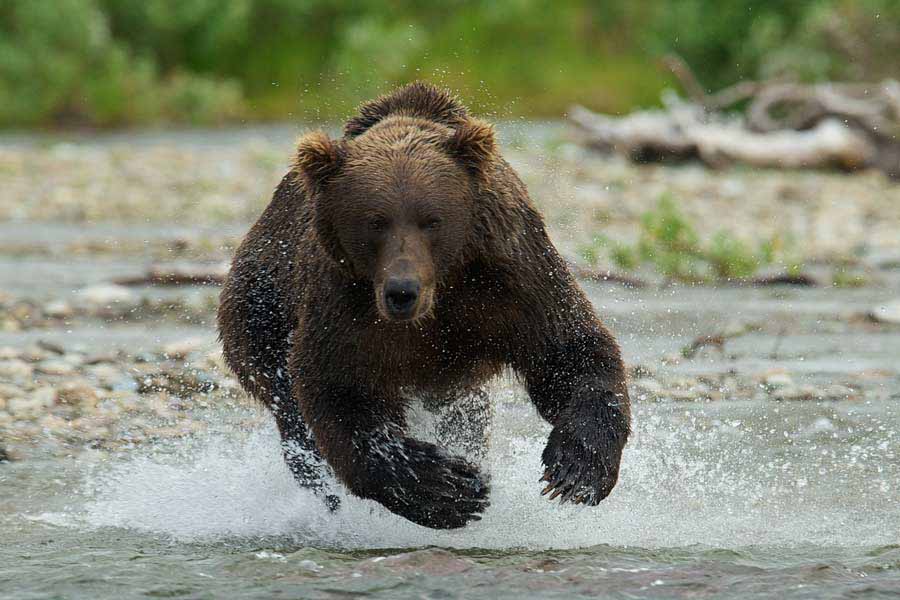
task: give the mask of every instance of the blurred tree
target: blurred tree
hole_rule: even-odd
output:
[[[895,0],[677,0],[556,0],[447,0],[440,2],[409,0],[1,0],[0,5],[0,124],[24,126],[76,121],[103,125],[171,120],[210,122],[236,117],[326,119],[345,115],[358,100],[414,78],[427,78],[464,92],[478,110],[499,115],[560,115],[573,101],[614,113],[657,102],[661,90],[672,81],[656,64],[660,55],[676,51],[690,63],[705,86],[715,89],[745,77],[764,77],[787,72],[806,78],[839,77],[857,79],[897,76],[900,47],[900,3]]]

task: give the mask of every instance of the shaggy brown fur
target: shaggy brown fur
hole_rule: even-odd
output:
[[[448,397],[472,390],[508,366],[521,378],[539,414],[553,426],[544,454],[546,492],[565,501],[595,505],[608,495],[617,481],[621,453],[629,434],[630,408],[619,347],[597,317],[550,241],[521,181],[497,152],[491,126],[472,118],[450,94],[418,82],[362,106],[338,141],[316,132],[300,139],[294,168],[281,180],[272,201],[239,248],[222,296],[218,322],[227,360],[246,390],[271,408],[281,433],[288,463],[301,484],[320,489],[320,456],[354,495],[375,500],[409,520],[429,527],[453,528],[477,518],[487,505],[488,484],[476,466],[405,434],[405,402],[409,392]]]

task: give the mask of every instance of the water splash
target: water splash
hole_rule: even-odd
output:
[[[771,412],[765,406],[650,404],[636,407],[636,431],[624,455],[620,483],[608,499],[595,508],[560,506],[539,497],[540,455],[547,430],[528,405],[504,399],[497,406],[493,439],[485,465],[492,477],[491,505],[481,521],[456,531],[432,531],[407,522],[374,503],[342,494],[342,509],[331,515],[317,497],[297,487],[281,461],[275,428],[266,426],[242,435],[217,435],[181,456],[156,453],[117,463],[92,480],[93,495],[78,516],[89,527],[123,527],[187,542],[288,536],[302,545],[368,548],[425,546],[500,548],[569,548],[608,544],[617,546],[670,547],[698,544],[726,548],[754,545],[852,545],[897,543],[896,533],[886,524],[900,521],[900,508],[895,498],[900,479],[896,455],[885,459],[886,440],[895,440],[893,429],[872,427],[869,435],[847,445],[840,435],[875,417],[834,405]]]

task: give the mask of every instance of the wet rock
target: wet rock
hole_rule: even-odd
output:
[[[56,401],[60,404],[75,406],[82,410],[91,410],[96,408],[99,398],[96,392],[90,385],[85,382],[73,381],[64,384],[58,388]]]
[[[4,347],[0,347],[0,360],[7,360],[14,359],[19,357],[19,351],[15,348],[7,346],[2,346]]]
[[[120,285],[110,284],[98,284],[80,290],[76,295],[78,301],[91,308],[110,308],[114,306],[122,307],[135,306],[139,303],[139,297],[126,287]]]
[[[0,443],[0,463],[5,463],[10,462],[10,457],[7,451],[2,443]]]
[[[137,389],[137,385],[133,377],[123,372],[115,366],[103,363],[91,366],[86,369],[86,374],[95,380],[99,386],[109,390],[132,391]]]
[[[433,576],[446,576],[462,573],[471,569],[473,564],[470,560],[458,557],[450,551],[437,548],[431,548],[396,554],[392,556],[374,558],[361,566],[361,570],[372,571],[386,570],[394,573],[401,572],[409,572],[422,573]]]
[[[44,408],[51,407],[56,403],[57,397],[57,392],[56,388],[50,386],[47,386],[36,389],[31,393],[30,398],[40,403]]]
[[[49,375],[66,376],[74,374],[76,370],[69,362],[62,360],[44,360],[36,365],[36,370],[41,373]]]
[[[898,299],[873,308],[869,313],[870,320],[880,323],[900,325],[900,299]]]
[[[85,365],[97,365],[103,363],[115,363],[120,359],[115,353],[109,352],[111,353],[96,353],[87,355],[82,362]]]
[[[9,413],[15,417],[22,418],[32,418],[42,414],[51,406],[55,403],[56,397],[56,391],[54,388],[47,387],[40,388],[26,397],[14,398],[7,401],[7,409]]]
[[[795,386],[794,382],[790,375],[784,372],[772,372],[764,376],[762,380],[763,385],[770,391],[787,389]]]
[[[30,362],[38,362],[52,358],[54,354],[43,349],[36,345],[30,345],[22,351],[20,358]]]
[[[8,383],[0,382],[0,401],[4,401],[10,399],[10,398],[21,397],[25,395],[25,391],[19,387]]]
[[[50,341],[44,340],[39,340],[36,344],[37,347],[45,351],[58,355],[65,355],[66,353],[64,348],[60,345],[56,343]]]
[[[206,339],[197,337],[193,337],[166,344],[163,348],[163,353],[164,357],[182,360],[192,353],[202,349],[207,343]]]
[[[217,382],[208,373],[195,369],[186,369],[178,371],[173,371],[151,374],[139,379],[137,391],[142,394],[146,394],[164,391],[180,396],[188,396],[198,393],[209,393],[218,387]]]
[[[57,301],[52,301],[43,306],[43,313],[48,317],[58,319],[65,319],[73,317],[75,313],[74,308],[67,302],[61,300]]]
[[[776,400],[783,401],[814,400],[820,398],[819,392],[814,386],[808,385],[803,385],[797,386],[791,385],[777,389],[772,392],[771,397]]]
[[[19,359],[10,359],[6,360],[0,360],[0,378],[13,381],[27,379],[31,377],[33,372],[33,367],[24,361]]]

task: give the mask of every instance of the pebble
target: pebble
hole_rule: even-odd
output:
[[[49,317],[59,319],[65,319],[74,316],[75,312],[74,308],[67,302],[61,300],[59,301],[53,301],[44,305],[43,310],[44,314]]]
[[[124,373],[118,368],[110,364],[104,363],[90,366],[84,371],[88,376],[94,378],[101,387],[110,390],[132,390],[136,389],[136,383],[132,377]]]
[[[210,342],[207,338],[193,337],[166,344],[163,348],[163,355],[168,358],[182,360],[192,353],[201,349]]]
[[[113,305],[126,305],[130,306],[137,305],[139,299],[137,295],[129,289],[123,286],[112,284],[99,284],[84,288],[78,291],[76,295],[77,299],[87,305],[94,307],[110,307]]]
[[[55,360],[44,360],[37,364],[36,368],[38,372],[49,375],[65,376],[74,374],[76,370],[74,366],[65,360],[53,359]]]
[[[31,418],[39,416],[44,413],[46,408],[45,399],[41,397],[30,396],[28,397],[11,399],[7,403],[7,409],[12,416],[22,418]]]
[[[57,403],[77,406],[83,410],[96,408],[99,400],[98,396],[94,389],[86,382],[72,381],[64,384],[59,387],[57,391]]]
[[[788,386],[776,389],[772,393],[771,397],[776,400],[784,401],[811,400],[817,399],[821,395],[815,387],[808,385],[803,385],[799,386]]]
[[[793,379],[786,372],[774,372],[768,374],[763,377],[763,384],[770,390],[776,390],[790,388],[794,386]]]
[[[6,400],[12,398],[25,396],[25,392],[19,387],[8,383],[0,382],[0,400]]]
[[[15,380],[25,379],[30,378],[33,372],[33,367],[29,364],[19,359],[9,359],[0,361],[0,378]]]
[[[898,299],[873,308],[869,314],[871,319],[877,322],[889,324],[896,324],[900,325],[900,299]]]

